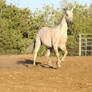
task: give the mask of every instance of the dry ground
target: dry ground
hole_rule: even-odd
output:
[[[62,67],[58,69],[55,69],[56,59],[55,57],[51,57],[52,59],[54,68],[50,68],[47,66],[47,62],[45,58],[43,57],[41,57],[37,58],[37,66],[34,67],[32,64],[32,55],[1,55],[0,58],[0,92],[92,92],[92,58],[91,56],[87,57],[80,57],[76,56],[71,57],[67,57],[65,61],[63,62],[62,63]]]

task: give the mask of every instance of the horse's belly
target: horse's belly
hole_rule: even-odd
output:
[[[51,43],[51,32],[48,28],[44,28],[39,31],[39,36],[42,43],[44,45],[47,47],[51,47],[52,46]]]
[[[47,47],[52,47],[51,39],[49,38],[44,37],[42,38],[41,39],[42,44],[46,46]]]

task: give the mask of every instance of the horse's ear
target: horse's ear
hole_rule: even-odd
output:
[[[66,11],[69,10],[69,7],[66,7],[65,9]]]
[[[64,13],[66,10],[64,7],[63,9]]]
[[[64,10],[62,11],[66,12],[68,9],[68,7],[66,7],[62,9]]]

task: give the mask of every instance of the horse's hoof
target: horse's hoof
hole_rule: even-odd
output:
[[[57,62],[56,64],[57,68],[60,68],[62,66]]]
[[[33,62],[33,66],[36,66],[35,62],[34,64]]]
[[[61,59],[61,61],[64,61],[64,59]]]
[[[61,67],[60,63],[58,66],[57,64],[57,68],[60,68]]]

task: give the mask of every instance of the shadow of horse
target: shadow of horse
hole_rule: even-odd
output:
[[[17,61],[17,64],[20,64],[26,67],[29,67],[29,65],[33,65],[33,60],[26,59],[26,60],[21,61]],[[55,69],[57,68],[52,68],[54,67],[47,65],[49,64],[43,64],[40,62],[36,62],[36,66],[39,66],[45,68],[50,68]]]

